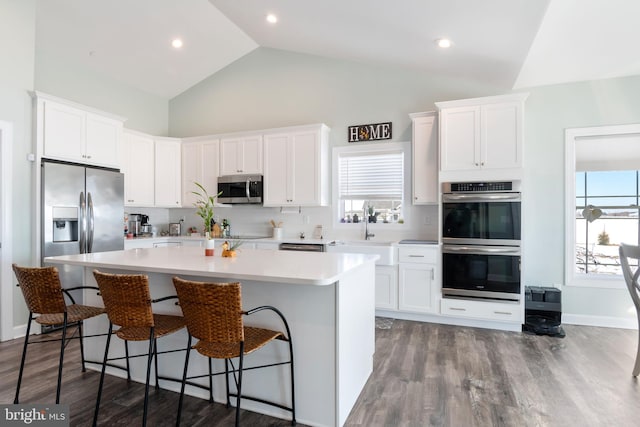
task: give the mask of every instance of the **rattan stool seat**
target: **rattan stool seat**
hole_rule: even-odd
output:
[[[73,304],[66,307],[67,315],[67,323],[73,323],[84,320],[105,313],[103,308],[96,307],[77,304]],[[51,313],[47,314],[43,314],[35,318],[36,322],[43,325],[61,325],[64,321],[64,313]]]
[[[58,375],[56,397],[56,404],[60,401],[61,382],[65,348],[68,340],[76,338],[80,340],[80,345],[83,373],[85,369],[85,364],[82,328],[83,321],[104,313],[104,308],[76,304],[69,290],[90,289],[98,288],[83,286],[63,289],[60,281],[58,269],[54,267],[21,267],[13,263],[12,267],[29,310],[29,315],[16,391],[14,400],[14,404],[19,403],[19,396],[30,333],[32,320],[42,325],[62,325],[62,330],[60,356],[58,367]],[[69,325],[76,326],[79,333],[77,337],[67,337],[67,329]],[[71,302],[68,306],[65,300],[65,293]],[[57,339],[41,340],[38,342],[57,341]]]
[[[278,338],[284,338],[284,333],[267,329],[246,326],[244,329],[244,355],[248,354],[262,347],[271,341]],[[203,355],[212,358],[223,359],[234,358],[240,355],[239,347],[237,343],[220,343],[204,341],[200,340],[193,348]]]
[[[180,316],[157,314],[153,314],[154,332],[154,337],[157,338],[177,331],[185,327],[185,323],[184,318]],[[138,341],[145,341],[149,339],[149,327],[129,326],[131,327],[122,327],[116,331],[116,335],[123,340]]]

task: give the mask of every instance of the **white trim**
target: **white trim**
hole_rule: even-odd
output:
[[[12,244],[13,237],[11,228],[12,220],[12,156],[13,134],[13,126],[10,122],[0,121],[0,178],[2,182],[0,193],[0,233],[2,246],[0,250],[0,341],[6,341],[14,338],[13,317],[13,276],[11,265],[13,259]]]
[[[565,275],[565,285],[572,286],[594,287],[610,289],[622,289],[624,282],[621,275],[610,278],[602,275],[590,275],[580,274],[575,271],[575,201],[576,195],[575,182],[576,164],[575,149],[576,141],[582,138],[598,136],[610,136],[628,134],[640,134],[640,124],[602,126],[582,128],[571,128],[565,130],[565,253],[564,265]],[[622,280],[618,285],[611,283],[615,280]]]
[[[611,328],[634,329],[638,329],[638,321],[634,318],[625,318],[606,316],[583,315],[579,314],[572,314],[562,313],[562,324],[568,324],[586,326],[607,327]]]

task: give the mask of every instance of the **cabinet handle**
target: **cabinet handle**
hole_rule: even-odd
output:
[[[494,314],[513,315],[512,314],[511,312],[499,311],[494,311]]]
[[[89,155],[86,156],[87,159],[91,159],[91,156]]]
[[[435,280],[435,273],[433,268],[431,271],[431,280]]]
[[[448,308],[453,311],[466,311],[466,309],[464,308],[452,307]]]
[[[424,258],[424,255],[415,255],[410,254],[407,256],[411,257],[416,258]]]
[[[475,166],[479,166],[479,162],[478,164],[476,161]]]
[[[485,163],[483,162],[481,162],[481,166],[484,166]]]

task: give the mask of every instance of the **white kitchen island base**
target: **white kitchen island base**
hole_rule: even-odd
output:
[[[145,249],[47,258],[46,263],[84,265],[86,285],[95,285],[92,270],[115,273],[144,273],[149,275],[152,299],[175,294],[171,278],[176,275],[188,280],[218,282],[241,281],[243,304],[245,310],[263,305],[272,305],[282,311],[290,325],[294,349],[297,422],[315,426],[342,426],[372,371],[375,345],[374,289],[375,257],[360,255],[245,250],[235,259],[203,257],[201,248],[178,247]],[[245,371],[243,378],[243,394],[289,405],[291,400],[289,365]],[[277,341],[245,358],[245,366],[286,361],[289,353],[285,343]],[[181,378],[185,351],[159,355],[159,375]],[[266,311],[245,317],[246,324],[283,330],[280,319],[272,313]],[[184,330],[158,339],[158,351],[185,349],[188,334]],[[290,420],[290,412],[249,400],[242,400],[242,408]],[[85,349],[88,360],[102,360],[105,340],[91,338]],[[189,363],[189,375],[205,374],[208,370],[206,358],[193,351]],[[106,315],[86,322],[85,334],[102,333],[109,327]],[[144,382],[146,357],[131,360],[133,380]],[[173,299],[153,305],[154,312],[168,314],[181,312]],[[214,380],[214,398],[216,402],[226,402],[224,374]],[[124,355],[124,346],[121,340],[113,338],[109,357]],[[85,303],[100,306],[103,302],[94,290],[85,294]],[[130,343],[130,354],[140,354],[147,350],[148,342]],[[208,399],[208,391],[187,386],[186,394]],[[179,392],[179,383],[160,380],[160,387]],[[214,371],[224,370],[223,361],[214,361]],[[108,368],[110,374],[125,377],[124,371]],[[203,261],[199,268],[195,264],[197,260]]]

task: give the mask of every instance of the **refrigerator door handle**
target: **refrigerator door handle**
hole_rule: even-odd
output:
[[[91,254],[92,250],[94,232],[94,207],[92,201],[92,197],[90,192],[87,192],[87,206],[88,210],[87,221],[87,248],[86,252]]]
[[[80,192],[80,198],[79,202],[80,208],[80,215],[79,222],[80,227],[79,234],[80,234],[79,239],[79,254],[85,253],[86,241],[86,204],[85,199],[84,192]]]

